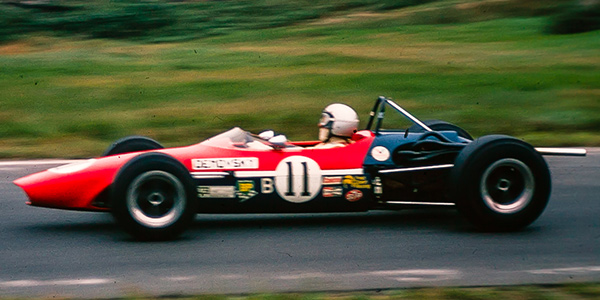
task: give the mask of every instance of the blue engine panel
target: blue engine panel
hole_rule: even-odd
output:
[[[410,133],[406,134],[402,131],[381,131],[375,138],[365,158],[364,163],[364,167],[373,166],[378,166],[383,168],[396,166],[392,159],[392,155],[397,148],[403,145],[421,140],[425,134],[424,132]],[[469,141],[458,136],[458,133],[454,131],[437,131],[451,141],[460,143]],[[423,139],[426,140],[432,140],[437,141],[438,139],[434,136],[429,136]]]

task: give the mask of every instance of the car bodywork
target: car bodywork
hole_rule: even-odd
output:
[[[160,153],[174,159],[182,165],[193,180],[195,197],[198,202],[197,213],[247,213],[270,212],[275,213],[364,211],[381,208],[396,208],[400,205],[455,205],[455,200],[449,197],[450,174],[461,151],[473,142],[472,138],[453,127],[437,130],[420,121],[390,99],[379,97],[375,103],[366,129],[356,132],[352,138],[353,143],[341,148],[320,149],[311,147],[318,142],[290,142],[273,144],[237,127],[197,144],[190,146],[119,154],[90,159],[58,167],[17,179],[13,182],[23,189],[28,197],[28,205],[64,209],[92,211],[111,211],[114,186],[120,172],[136,157],[149,152]],[[415,124],[411,128],[399,130],[384,130],[381,125],[387,108],[398,112]],[[545,155],[585,155],[585,150],[540,148],[536,151]]]
[[[253,137],[239,128],[234,128],[226,132],[201,143],[186,147],[155,150],[173,157],[182,163],[196,183],[198,197],[202,202],[201,211],[210,212],[282,212],[323,211],[348,211],[365,210],[368,197],[354,197],[354,201],[341,200],[342,196],[355,189],[369,196],[371,184],[363,170],[362,163],[374,139],[373,134],[367,133],[356,142],[346,147],[335,149],[308,149],[291,144],[276,150],[268,146],[254,149],[244,145],[246,137]],[[88,160],[54,168],[15,180],[15,184],[23,188],[29,199],[29,205],[65,209],[99,211],[110,210],[109,190],[119,170],[131,159],[140,154],[136,152]]]

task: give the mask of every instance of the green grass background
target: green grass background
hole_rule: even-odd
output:
[[[168,300],[455,300],[504,300],[508,299],[521,300],[573,300],[600,299],[600,287],[598,283],[570,283],[558,285],[532,285],[510,286],[478,287],[432,287],[397,289],[371,290],[367,291],[288,293],[236,294],[232,295],[224,294],[203,294],[190,296],[180,295],[149,296],[139,292],[133,291],[125,297],[114,299],[135,300],[151,300],[155,299]],[[67,296],[61,299],[72,299]],[[50,299],[42,297],[38,299]]]
[[[555,15],[573,1],[410,1],[399,7],[384,1],[271,1],[214,1],[177,4],[158,3],[183,21],[136,32],[132,37],[102,38],[83,30],[78,34],[75,26],[67,31],[48,25],[54,14],[10,6],[0,24],[21,24],[20,31],[5,30],[0,47],[0,158],[47,157],[97,157],[114,139],[133,134],[149,136],[168,146],[192,144],[237,125],[253,132],[270,129],[286,134],[292,140],[317,139],[316,125],[322,108],[333,101],[351,104],[359,113],[364,125],[374,99],[380,95],[391,97],[421,119],[442,119],[459,125],[475,136],[499,133],[513,135],[537,146],[600,146],[600,31],[563,35],[548,34]],[[201,5],[202,15],[193,15],[186,5]],[[111,13],[120,12],[122,7],[109,6]],[[29,13],[17,23],[15,15]],[[74,19],[74,11],[60,16]],[[108,25],[119,23],[109,18]]]

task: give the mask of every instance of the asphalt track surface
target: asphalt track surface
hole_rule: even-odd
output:
[[[115,297],[137,295],[184,295],[202,293],[241,293],[295,291],[323,291],[396,288],[422,286],[463,286],[600,281],[600,149],[589,149],[588,157],[546,157],[553,175],[553,193],[546,211],[533,225],[520,232],[495,234],[476,232],[455,211],[442,209],[425,210],[380,211],[366,213],[291,215],[198,215],[193,227],[180,240],[160,243],[142,243],[133,241],[116,226],[110,214],[61,211],[26,206],[24,193],[10,182],[19,177],[57,164],[46,161],[22,162],[0,162],[0,297]]]

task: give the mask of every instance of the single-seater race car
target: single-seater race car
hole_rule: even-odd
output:
[[[102,156],[50,169],[18,179],[13,182],[24,190],[32,206],[77,210],[111,212],[122,228],[139,240],[160,240],[176,238],[189,226],[197,213],[282,213],[357,212],[378,209],[397,209],[404,206],[425,205],[454,206],[479,229],[489,231],[504,231],[517,230],[531,224],[543,211],[550,197],[551,179],[547,164],[541,155],[586,155],[584,149],[536,148],[518,139],[503,135],[489,135],[474,139],[464,129],[443,121],[420,121],[390,99],[380,96],[374,104],[367,127],[353,134],[351,143],[344,147],[326,148],[312,147],[319,142],[288,142],[285,138],[267,140],[236,127],[195,145],[166,149],[154,140],[138,136],[124,138],[112,144]],[[382,123],[386,108],[395,110],[415,124],[401,130],[382,129]]]

